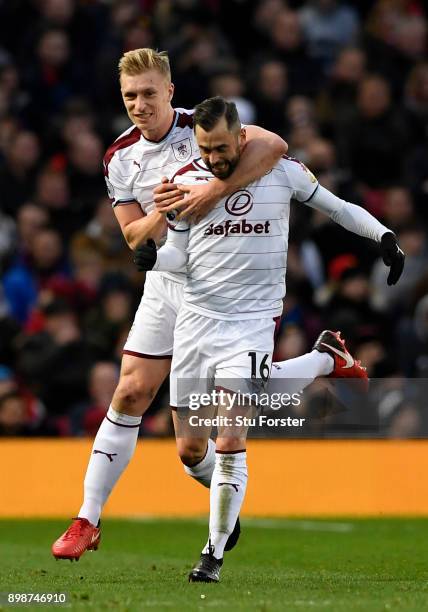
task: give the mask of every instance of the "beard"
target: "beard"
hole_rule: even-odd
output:
[[[205,162],[208,168],[216,178],[222,179],[226,179],[232,174],[236,167],[239,161],[239,154],[237,156],[231,159],[225,159],[215,165],[211,165],[209,161]]]

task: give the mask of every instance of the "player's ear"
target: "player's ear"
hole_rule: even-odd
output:
[[[240,132],[239,141],[240,147],[242,148],[245,146],[246,142],[246,130],[245,128],[241,128]]]
[[[175,88],[173,83],[170,83],[169,88],[169,101],[170,103],[173,97]]]

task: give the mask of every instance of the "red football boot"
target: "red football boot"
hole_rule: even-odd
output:
[[[366,368],[361,366],[361,362],[354,359],[345,346],[345,342],[341,337],[340,332],[335,332],[328,330],[324,330],[319,336],[312,349],[330,354],[334,360],[334,368],[329,377],[336,378],[360,379],[359,383],[359,388],[363,391],[367,392],[369,383]]]
[[[87,519],[76,517],[70,526],[61,537],[54,542],[52,546],[52,553],[56,559],[66,559],[78,561],[82,554],[87,550],[97,550],[100,542],[100,528],[92,525]]]

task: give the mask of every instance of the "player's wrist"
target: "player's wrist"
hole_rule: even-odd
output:
[[[211,196],[213,201],[216,201],[229,194],[227,182],[223,180],[217,179],[219,178],[215,178],[209,183]]]

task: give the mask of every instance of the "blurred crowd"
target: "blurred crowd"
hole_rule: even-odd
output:
[[[379,380],[375,425],[370,433],[391,436],[428,436],[427,416],[401,377],[424,380],[428,374],[428,10],[423,0],[340,1],[323,0],[0,0],[0,435],[94,435],[105,413],[118,379],[122,348],[143,290],[144,277],[136,271],[106,195],[101,168],[104,149],[130,124],[122,106],[117,79],[117,62],[124,51],[146,46],[169,50],[175,87],[174,105],[190,108],[207,96],[222,95],[236,102],[243,123],[256,123],[283,136],[289,143],[289,154],[307,164],[323,185],[344,199],[362,205],[395,232],[407,256],[404,274],[396,287],[386,287],[387,273],[375,244],[346,232],[322,215],[295,204],[292,212],[285,306],[274,357],[281,361],[309,350],[320,329],[340,329],[354,355],[366,365],[371,377]],[[143,421],[142,435],[169,435],[171,431],[166,384]],[[309,434],[318,435],[322,428],[316,427]]]

